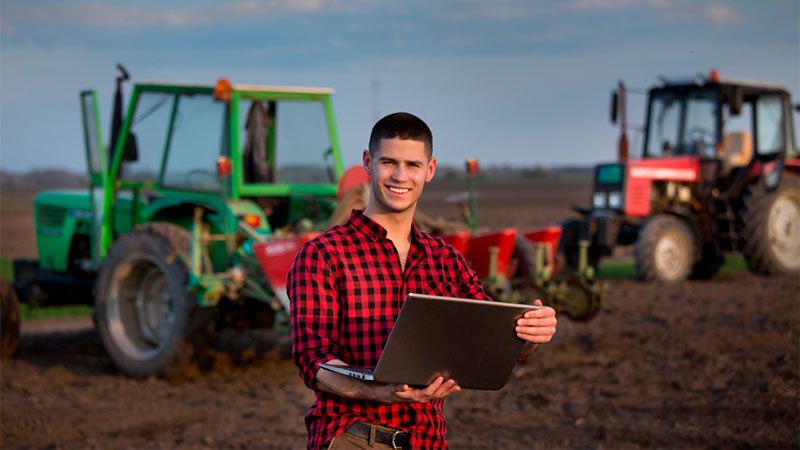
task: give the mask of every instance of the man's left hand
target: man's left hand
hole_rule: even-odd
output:
[[[540,308],[526,312],[522,318],[518,319],[515,329],[518,337],[531,343],[538,344],[549,342],[555,333],[557,324],[556,313],[553,308],[542,306],[542,301],[538,299],[534,301],[534,305],[542,307]]]

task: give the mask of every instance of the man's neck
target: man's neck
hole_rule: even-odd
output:
[[[368,204],[364,212],[365,215],[387,230],[387,238],[394,242],[396,246],[400,246],[410,241],[411,228],[414,216],[415,206],[408,210],[401,212],[384,211],[377,208],[372,204]]]

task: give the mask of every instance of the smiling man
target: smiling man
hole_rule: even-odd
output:
[[[460,390],[457,381],[438,378],[425,388],[416,389],[408,386],[361,381],[321,369],[319,363],[343,363],[370,367],[376,364],[406,295],[411,292],[435,295],[489,300],[475,273],[460,254],[442,240],[419,231],[413,224],[414,213],[425,184],[433,179],[436,170],[431,131],[421,119],[409,113],[395,113],[380,119],[373,128],[368,149],[363,152],[363,168],[371,178],[371,197],[364,211],[353,211],[347,223],[331,229],[301,249],[289,274],[288,286],[292,315],[293,358],[306,385],[315,391],[316,399],[306,416],[309,448],[443,448],[447,446],[443,399]],[[516,334],[530,343],[528,351],[551,339],[556,329],[555,311],[546,307],[528,312],[517,324]]]

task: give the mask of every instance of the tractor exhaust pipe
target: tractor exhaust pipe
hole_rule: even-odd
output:
[[[111,135],[108,151],[109,155],[108,159],[110,165],[113,160],[113,152],[116,147],[122,123],[123,111],[123,101],[122,86],[123,82],[130,79],[129,74],[125,67],[121,64],[117,64],[116,67],[119,71],[120,75],[116,77],[115,98],[114,96],[113,112],[110,137]]]
[[[620,123],[620,135],[618,143],[618,158],[620,162],[624,162],[628,160],[629,152],[629,145],[627,135],[626,100],[626,88],[623,81],[618,81],[618,89],[612,94],[611,109],[611,117],[612,123],[616,123],[618,118]]]

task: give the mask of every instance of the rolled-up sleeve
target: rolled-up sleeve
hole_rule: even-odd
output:
[[[339,346],[338,319],[339,307],[335,282],[335,260],[313,241],[305,245],[297,255],[287,277],[287,292],[290,300],[291,314],[292,354],[294,364],[298,366],[301,378],[308,387],[314,389],[316,381],[315,377],[320,364],[339,357]]]

